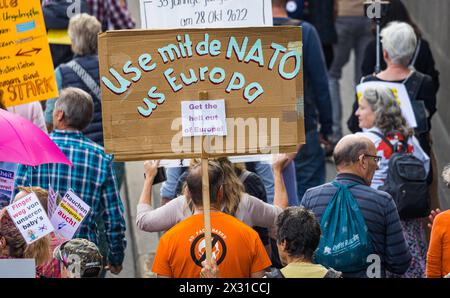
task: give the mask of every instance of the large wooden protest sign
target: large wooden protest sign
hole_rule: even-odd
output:
[[[113,153],[118,160],[168,159],[202,157],[202,137],[183,137],[182,124],[182,102],[193,102],[199,99],[199,92],[208,92],[208,100],[224,100],[227,120],[227,135],[206,138],[210,141],[207,153],[209,157],[287,152],[294,152],[297,144],[304,142],[303,107],[302,46],[301,27],[254,27],[245,28],[169,30],[127,30],[106,32],[99,36],[99,51],[105,148],[108,153]]]
[[[35,101],[44,100],[56,97],[58,93],[50,50],[48,45],[46,29],[42,12],[40,0],[26,0],[6,1],[0,0],[0,98],[6,106],[13,106]]]
[[[142,29],[191,28],[245,27],[254,26],[272,26],[273,22],[272,15],[271,0],[192,0],[188,1],[170,0],[140,0],[141,17]]]

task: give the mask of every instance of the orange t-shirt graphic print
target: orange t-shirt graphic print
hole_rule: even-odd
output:
[[[248,278],[253,273],[263,270],[271,265],[270,260],[258,235],[254,230],[232,216],[218,212],[211,212],[212,238],[212,255],[215,259],[218,265],[221,277],[228,278]],[[157,250],[152,270],[159,275],[180,278],[200,278],[201,264],[206,259],[204,231],[203,214],[197,214],[179,223],[161,237]]]

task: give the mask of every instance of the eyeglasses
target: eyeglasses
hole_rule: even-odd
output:
[[[362,156],[372,157],[379,167],[382,159],[382,157],[378,156],[377,156],[366,154],[365,154]]]

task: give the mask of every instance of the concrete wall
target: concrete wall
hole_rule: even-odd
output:
[[[432,132],[434,143],[434,149],[437,156],[439,174],[441,173],[444,166],[450,163],[450,63],[450,57],[447,52],[450,48],[450,0],[403,0],[415,22],[417,23],[423,32],[424,36],[430,43],[437,68],[440,72],[440,80],[441,84],[438,96],[438,111],[433,120],[433,127]],[[447,190],[440,177],[439,186],[439,191],[442,208],[450,209],[450,190]]]

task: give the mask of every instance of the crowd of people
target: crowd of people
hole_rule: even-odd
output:
[[[136,226],[144,232],[165,232],[159,240],[152,270],[158,277],[187,278],[251,278],[444,277],[450,275],[450,211],[431,210],[438,207],[437,185],[440,170],[437,166],[431,139],[431,120],[436,110],[436,95],[440,84],[429,43],[423,37],[401,0],[391,0],[384,13],[380,41],[373,37],[371,20],[364,15],[363,0],[326,0],[321,7],[314,1],[272,0],[274,25],[302,26],[303,41],[304,106],[306,143],[297,145],[297,152],[275,156],[272,165],[261,162],[234,164],[227,158],[209,159],[208,166],[212,236],[212,259],[207,261],[202,192],[202,168],[200,160],[192,160],[189,167],[166,168],[167,179],[161,187],[161,207],[153,208],[152,190],[160,161],[145,161],[144,166],[144,183],[137,207]],[[42,4],[47,30],[65,30],[72,46],[54,43],[51,47],[59,96],[54,99],[6,108],[0,100],[0,108],[25,117],[44,130],[74,166],[50,164],[34,167],[18,165],[15,201],[32,192],[36,194],[42,206],[47,210],[49,185],[60,195],[72,189],[91,209],[73,239],[63,239],[55,232],[28,245],[4,207],[0,212],[0,259],[31,258],[36,260],[36,276],[51,278],[78,277],[104,277],[107,270],[114,274],[121,273],[126,246],[124,210],[120,190],[124,175],[124,164],[116,161],[104,151],[97,35],[107,29],[131,29],[136,25],[124,1],[104,0],[83,1],[80,13],[70,18],[66,13],[68,4],[65,0],[44,0]],[[342,102],[339,82],[352,50],[355,51],[355,83],[378,82],[347,101],[354,101],[352,114],[347,123],[352,134],[344,136],[342,126]],[[404,115],[394,92],[386,86],[386,82],[403,84],[410,98],[418,126],[411,127]],[[329,183],[325,183],[326,155],[331,156],[338,175]],[[381,72],[375,72],[376,45],[381,42]],[[443,170],[442,177],[450,189],[450,165]],[[295,9],[287,10],[289,2],[296,2]],[[11,202],[0,202],[2,208]]]

